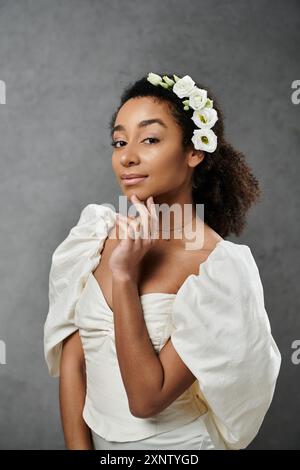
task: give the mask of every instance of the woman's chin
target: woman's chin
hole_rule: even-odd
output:
[[[141,191],[135,190],[137,191],[131,190],[130,191],[126,191],[126,193],[125,194],[129,201],[130,201],[131,196],[133,195],[137,196],[138,199],[143,202],[146,203],[147,199],[153,195],[148,193],[146,194]]]

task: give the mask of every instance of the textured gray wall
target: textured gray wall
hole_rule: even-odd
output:
[[[260,432],[249,448],[255,449],[300,448],[300,375],[300,367],[291,362],[291,343],[300,337],[299,296],[297,290],[299,279],[299,106],[291,102],[291,82],[299,78],[299,1],[199,0],[182,1],[50,0],[0,0],[0,77],[7,85],[6,104],[0,104],[1,194],[0,200],[1,216],[1,308],[0,339],[6,343],[6,364],[0,366],[0,449],[64,449],[58,409],[58,380],[48,376],[43,356],[43,328],[48,306],[48,277],[52,252],[77,221],[81,210],[88,203],[116,203],[120,191],[112,171],[108,120],[118,102],[123,85],[150,71],[168,70],[179,75],[188,74],[210,86],[218,97],[226,116],[227,136],[237,148],[245,153],[264,190],[264,201],[250,212],[247,228],[237,242],[250,245],[260,271],[273,335],[282,353],[283,362],[274,399]]]

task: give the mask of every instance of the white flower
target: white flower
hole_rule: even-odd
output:
[[[219,118],[217,112],[213,107],[213,100],[207,97],[207,90],[203,89],[197,87],[191,77],[188,74],[181,78],[173,74],[174,80],[165,75],[162,78],[160,75],[153,73],[149,73],[147,79],[150,83],[156,86],[161,86],[166,89],[172,90],[180,99],[187,97],[182,102],[184,110],[188,111],[190,108],[194,110],[192,118],[191,118],[198,128],[193,131],[192,141],[196,149],[203,150],[210,153],[214,152],[217,147],[217,136],[211,129]]]
[[[160,75],[153,73],[149,73],[147,79],[150,83],[156,86],[157,85],[161,83],[162,81],[162,77]]]
[[[185,76],[177,81],[176,82],[173,87],[173,92],[180,98],[187,97],[185,96],[190,96],[194,88],[195,83],[190,76],[186,75]]]
[[[209,129],[214,126],[214,125],[218,119],[217,111],[213,108],[204,108],[199,110],[195,110],[191,119],[193,120],[196,125],[200,128],[205,128]]]
[[[202,109],[206,104],[208,100],[207,97],[207,92],[205,89],[201,89],[195,86],[192,92],[189,97],[189,105],[192,109],[197,110]]]
[[[217,137],[215,133],[210,129],[196,129],[193,133],[192,141],[194,145],[195,149],[202,150],[203,150],[210,153],[215,151],[215,150],[217,146]]]

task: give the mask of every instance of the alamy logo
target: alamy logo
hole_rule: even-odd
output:
[[[6,85],[4,81],[2,80],[0,80],[0,104],[6,104]]]
[[[292,93],[291,97],[291,100],[293,104],[299,104],[300,102],[300,80],[294,80],[291,85],[291,88],[296,90]]]
[[[294,348],[295,350],[291,357],[292,363],[295,365],[299,365],[300,363],[300,340],[294,340],[291,346],[293,350]]]
[[[2,340],[0,340],[0,365],[2,364],[6,364],[6,345],[4,341]]]

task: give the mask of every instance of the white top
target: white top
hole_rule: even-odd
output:
[[[107,440],[123,441],[136,440],[176,428],[189,422],[202,415],[209,434],[216,448],[241,449],[247,447],[257,434],[272,400],[281,363],[281,354],[272,336],[268,316],[265,309],[263,289],[258,269],[249,247],[224,240],[218,243],[205,262],[201,263],[201,273],[189,275],[176,294],[164,293],[147,293],[140,296],[146,325],[154,348],[158,353],[169,338],[180,357],[197,379],[181,396],[156,416],[143,419],[134,417],[130,412],[126,392],[121,378],[115,346],[113,313],[107,304],[98,282],[93,274],[100,260],[105,240],[115,223],[115,211],[108,206],[89,203],[82,211],[79,220],[53,254],[49,278],[49,309],[44,328],[44,349],[46,362],[51,376],[59,376],[62,340],[79,328],[85,356],[87,376],[87,390],[83,416],[90,428]]]

